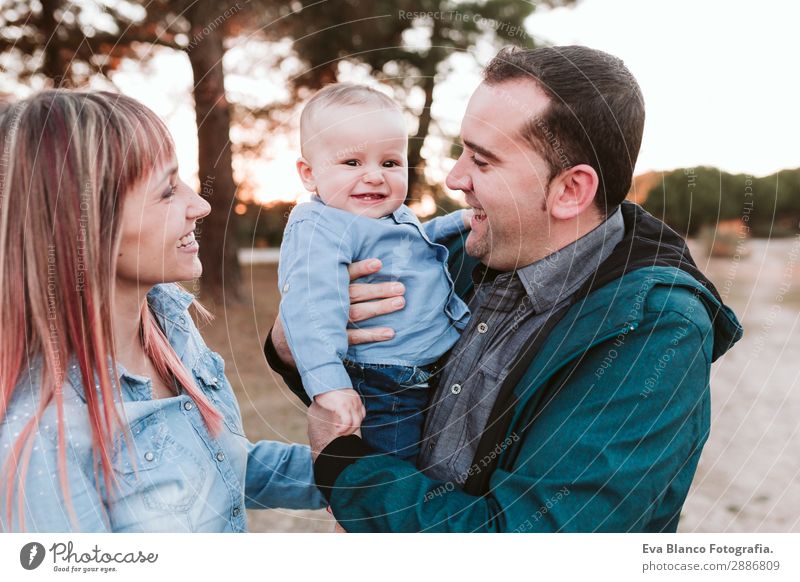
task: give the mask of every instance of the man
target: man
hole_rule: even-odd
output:
[[[438,386],[431,399],[417,468],[392,457],[377,455],[355,435],[343,436],[317,406],[309,409],[309,434],[316,457],[314,474],[338,521],[350,531],[674,531],[709,430],[709,379],[711,363],[741,337],[741,326],[710,283],[697,269],[682,239],[662,223],[624,199],[629,189],[645,121],[643,100],[637,82],[619,59],[587,47],[572,46],[502,51],[487,65],[482,83],[471,98],[460,130],[464,150],[447,179],[448,188],[462,190],[475,215],[468,238],[451,243],[450,266],[458,293],[468,301],[472,315],[469,325],[440,368]],[[352,321],[389,309],[387,302],[363,303],[364,299],[392,296],[388,289],[353,287]],[[265,347],[271,364],[293,386],[298,380],[284,364],[291,361],[277,325]],[[365,329],[356,342],[383,331]],[[356,277],[369,269],[362,263],[352,267]]]

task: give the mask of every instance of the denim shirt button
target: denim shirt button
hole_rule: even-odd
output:
[[[154,460],[155,456],[153,452],[147,451],[149,452],[145,453],[144,457],[146,461],[150,462]]]
[[[237,517],[239,516],[241,511],[239,507],[238,506],[234,508],[232,512],[233,517]]]
[[[484,322],[480,322],[477,327],[477,329],[478,333],[482,334],[487,332],[488,330],[488,325]]]
[[[450,390],[452,394],[457,395],[460,393],[462,388],[461,385],[456,383],[452,385]]]
[[[217,461],[222,462],[225,458],[225,456],[223,452],[221,450],[219,453],[218,451],[215,457]]]
[[[183,406],[184,410],[188,411],[192,410],[194,406],[192,401],[186,401]]]

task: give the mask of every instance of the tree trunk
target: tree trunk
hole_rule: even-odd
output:
[[[425,183],[424,171],[425,167],[421,152],[426,137],[428,133],[431,120],[431,108],[435,83],[434,76],[436,67],[434,62],[433,72],[425,71],[423,75],[423,89],[425,93],[425,103],[418,119],[418,129],[416,134],[410,141],[408,159],[409,165],[408,188],[408,200],[420,198],[419,186]]]
[[[408,188],[407,202],[413,199],[419,199],[421,192],[420,186],[425,185],[424,162],[420,151],[428,134],[432,117],[431,108],[433,100],[433,93],[435,86],[435,76],[442,56],[441,41],[441,24],[440,19],[434,19],[431,40],[431,46],[420,69],[422,80],[422,86],[425,96],[425,102],[419,117],[417,134],[410,140],[408,159],[409,165]]]
[[[44,38],[43,57],[41,72],[52,80],[54,88],[61,87],[64,83],[67,72],[67,65],[61,57],[61,44],[57,30],[58,24],[55,19],[55,13],[58,8],[63,8],[61,0],[42,0],[41,25],[41,31]]]
[[[192,67],[194,82],[194,93],[199,145],[199,177],[201,184],[201,193],[211,205],[211,214],[204,219],[200,228],[200,258],[203,264],[202,289],[203,296],[219,304],[235,302],[241,300],[240,289],[241,274],[237,255],[236,226],[238,217],[233,211],[237,186],[233,177],[230,139],[230,112],[224,89],[224,75],[222,66],[224,33],[221,27],[210,25],[219,14],[219,7],[210,2],[200,0],[188,14],[191,24],[191,38],[199,40],[187,52]]]

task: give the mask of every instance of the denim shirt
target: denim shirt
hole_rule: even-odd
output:
[[[453,283],[447,268],[448,250],[440,242],[466,230],[460,210],[422,224],[408,207],[403,205],[390,215],[380,219],[362,216],[328,206],[315,196],[312,201],[296,206],[291,213],[282,241],[279,268],[279,285],[281,293],[280,317],[288,343],[307,393],[312,397],[331,390],[353,387],[342,361],[346,359],[363,364],[419,366],[433,363],[456,342],[469,317],[469,309],[453,290]],[[381,272],[359,279],[366,284],[400,280],[405,286],[405,308],[396,312],[371,318],[368,327],[392,327],[396,333],[391,340],[348,347],[346,329],[358,326],[347,322],[350,304],[348,264],[368,258],[379,258],[383,265]]]
[[[128,372],[118,364],[122,403],[116,402],[131,430],[128,439],[123,432],[117,436],[112,457],[114,488],[107,492],[98,458],[94,458],[87,404],[79,370],[73,361],[68,363],[64,392],[64,428],[68,485],[77,523],[72,523],[59,479],[57,416],[54,403],[47,407],[34,438],[25,485],[15,489],[24,495],[25,531],[204,532],[241,532],[247,529],[245,508],[320,508],[326,505],[314,483],[309,447],[271,441],[249,442],[244,434],[239,407],[224,373],[224,360],[205,345],[187,310],[194,297],[174,284],[156,285],[147,295],[148,304],[173,347],[201,390],[223,416],[220,435],[211,437],[194,402],[185,393],[171,398],[151,399],[151,380]],[[0,462],[4,465],[19,434],[38,408],[41,364],[34,362],[19,381],[0,429]],[[5,511],[0,519],[3,531],[21,530],[15,498],[12,524],[5,523]]]

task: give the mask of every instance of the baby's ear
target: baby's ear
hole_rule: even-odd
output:
[[[299,176],[306,190],[312,192],[316,192],[316,185],[311,164],[303,157],[297,158],[296,166]]]

